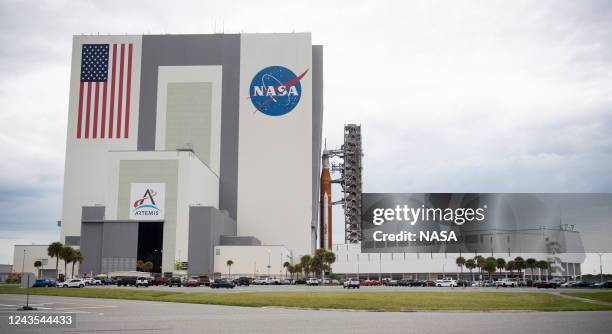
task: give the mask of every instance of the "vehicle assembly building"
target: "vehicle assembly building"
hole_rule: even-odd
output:
[[[167,272],[183,267],[191,274],[213,274],[215,254],[231,253],[238,273],[240,266],[263,273],[270,269],[269,259],[274,252],[274,263],[312,253],[315,249],[319,216],[322,97],[322,45],[312,45],[310,33],[283,34],[146,35],[136,36],[75,36],[73,43],[64,187],[60,242],[80,248],[85,260],[80,267],[80,273],[102,273],[136,269],[137,260],[154,262],[154,271]],[[248,263],[241,263],[242,255],[263,254]]]

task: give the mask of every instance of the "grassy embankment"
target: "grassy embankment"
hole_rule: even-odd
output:
[[[562,293],[562,294],[570,296],[578,297],[582,298],[595,300],[605,302],[612,303],[612,291],[605,291],[601,292],[585,292],[581,293],[579,292],[573,293],[575,292],[569,293]]]
[[[269,306],[318,309],[346,309],[388,311],[489,311],[512,310],[565,311],[612,310],[610,306],[597,305],[564,298],[546,293],[484,292],[363,292],[353,291],[323,292],[232,292],[228,293],[159,291],[150,289],[112,289],[96,288],[74,289],[46,288],[34,288],[29,291],[34,295],[121,299],[222,305],[235,306],[260,307]],[[0,286],[0,294],[24,294],[26,290],[13,286]]]

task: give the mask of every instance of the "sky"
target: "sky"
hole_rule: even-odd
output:
[[[612,4],[608,1],[291,1],[173,1],[171,7],[167,1],[0,1],[0,133],[0,235],[0,263],[12,263],[13,244],[47,243],[58,238],[56,221],[60,219],[65,150],[72,34],[112,34],[312,32],[313,44],[324,44],[324,133],[329,149],[341,146],[344,123],[357,123],[363,126],[364,192],[612,192]],[[343,242],[342,212],[338,206],[334,213],[334,242]],[[598,271],[599,257],[588,257],[584,272]],[[612,255],[604,255],[604,271],[612,272]]]

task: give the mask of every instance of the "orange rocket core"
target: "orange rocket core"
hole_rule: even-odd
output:
[[[332,204],[331,181],[329,166],[324,163],[321,175],[321,195],[320,200],[321,206],[320,213],[320,248],[331,249],[332,247]],[[327,215],[324,214],[326,209],[327,211]],[[325,201],[327,201],[327,205],[325,205]]]

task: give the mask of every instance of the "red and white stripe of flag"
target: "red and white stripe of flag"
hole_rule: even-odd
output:
[[[107,82],[80,82],[77,116],[77,139],[116,138],[128,138],[129,132],[132,68],[133,44],[111,44],[109,52],[109,64]]]

